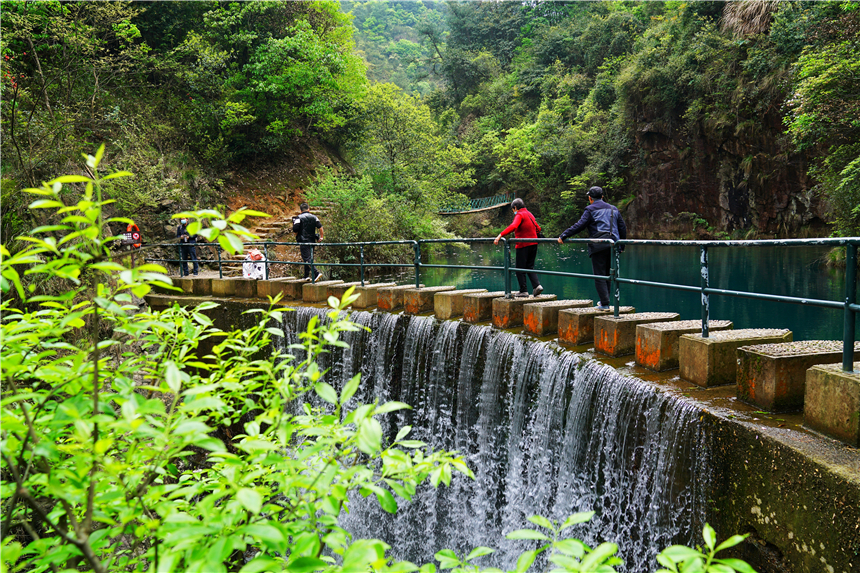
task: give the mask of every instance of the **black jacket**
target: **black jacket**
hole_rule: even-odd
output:
[[[587,229],[589,238],[609,238],[616,240],[627,238],[627,231],[625,223],[618,209],[602,200],[596,200],[586,208],[579,221],[567,229],[560,235],[561,239],[577,234],[583,229]],[[609,245],[589,244],[589,255],[606,249]]]
[[[299,215],[301,226],[296,235],[297,242],[302,243],[313,243],[317,242],[317,235],[316,230],[322,228],[322,224],[316,216],[308,212],[304,212]]]

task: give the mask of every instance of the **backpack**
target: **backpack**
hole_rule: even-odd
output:
[[[292,219],[292,232],[296,234],[300,233],[302,228],[302,222],[300,217],[298,216],[293,216]]]

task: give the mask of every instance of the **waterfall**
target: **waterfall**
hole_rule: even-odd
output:
[[[420,564],[433,561],[433,553],[447,547],[461,554],[481,544],[498,550],[479,563],[512,569],[519,552],[535,547],[503,538],[508,531],[531,526],[525,518],[538,513],[558,522],[578,511],[596,510],[594,519],[567,532],[593,546],[604,540],[617,543],[628,572],[652,571],[656,565],[655,554],[672,543],[694,544],[705,517],[705,491],[708,480],[706,442],[697,407],[637,379],[620,375],[613,368],[537,340],[466,323],[383,313],[353,312],[349,319],[368,328],[344,335],[350,347],[325,354],[326,380],[338,390],[356,373],[362,373],[362,385],[354,401],[397,400],[410,404],[414,409],[391,415],[383,426],[390,435],[395,426],[414,425],[412,437],[438,448],[460,451],[476,475],[475,481],[456,474],[450,488],[422,487],[410,505],[399,499],[400,509],[394,516],[381,511],[374,497],[355,497],[341,524],[357,538],[379,537],[392,546],[394,556]],[[284,327],[290,343],[312,316],[324,316],[324,309],[303,309],[285,316]]]

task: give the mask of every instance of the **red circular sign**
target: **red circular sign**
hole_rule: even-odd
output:
[[[136,233],[132,233],[132,239],[135,240],[135,241],[140,239],[140,234],[135,232]]]

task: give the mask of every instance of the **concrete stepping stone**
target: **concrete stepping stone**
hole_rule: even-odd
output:
[[[234,296],[244,298],[257,298],[257,281],[253,279],[237,278],[235,280],[234,292]]]
[[[580,345],[594,341],[594,320],[596,316],[614,315],[614,310],[602,310],[596,307],[578,308],[560,310],[558,320],[558,341],[563,344]],[[635,308],[631,306],[619,306],[619,314],[630,314],[635,312]]]
[[[445,320],[464,315],[464,301],[466,294],[487,293],[487,289],[465,289],[459,290],[439,292],[435,293],[433,301],[434,308],[433,308],[436,319]]]
[[[843,342],[832,340],[813,340],[738,347],[738,369],[736,378],[739,399],[767,411],[778,412],[799,411],[803,409],[808,369],[819,364],[842,363]],[[855,345],[854,360],[860,359],[860,341]]]
[[[355,293],[359,297],[350,305],[356,309],[364,309],[373,307],[377,307],[378,297],[378,289],[387,287],[396,286],[396,283],[390,282],[385,283],[367,284],[363,287],[357,287]]]
[[[680,316],[678,313],[664,312],[648,312],[644,313],[633,313],[621,315],[617,318],[610,314],[602,316],[594,316],[594,338],[595,350],[608,356],[617,357],[636,353],[636,327],[641,324],[678,321]]]
[[[804,424],[810,428],[839,440],[855,448],[860,447],[860,362],[853,362],[853,373],[843,372],[841,363],[813,366],[807,372],[805,383],[805,396],[803,412]]]
[[[236,280],[235,278],[225,278],[221,279],[211,279],[211,288],[212,296],[217,297],[230,297],[235,296]]]
[[[496,328],[507,329],[522,326],[524,313],[523,308],[526,304],[540,302],[546,302],[556,300],[558,296],[548,294],[533,297],[493,298],[492,301],[492,323]]]
[[[289,279],[284,279],[283,281],[282,291],[284,295],[292,300],[302,300],[303,290],[303,285],[310,282],[310,278],[291,278]]]
[[[328,292],[328,287],[334,284],[340,284],[344,282],[341,280],[329,280],[327,281],[319,281],[315,283],[306,282],[302,284],[302,301],[309,303],[315,303],[327,300]]]
[[[187,277],[182,277],[178,278],[173,278],[172,280],[174,286],[181,288],[184,294],[193,294],[193,282],[191,278]]]
[[[566,299],[550,301],[526,303],[523,308],[523,316],[524,330],[528,333],[537,336],[556,335],[558,331],[559,312],[564,309],[592,307],[593,301],[589,299],[581,299],[577,300]]]
[[[404,294],[406,290],[415,289],[415,285],[397,285],[399,286],[385,287],[377,289],[377,307],[379,310],[390,311],[403,307],[404,301]]]
[[[257,288],[257,293],[260,298],[274,297],[281,293],[283,299],[294,299],[298,298],[300,285],[307,279],[299,279],[291,277],[284,277],[275,279],[258,281]],[[298,288],[296,288],[295,284],[298,284]]]
[[[196,277],[191,278],[192,288],[192,293],[196,296],[211,296],[212,292],[211,287],[212,278]]]
[[[736,384],[737,372],[737,349],[744,345],[789,342],[793,341],[792,332],[786,329],[739,329],[711,333],[708,338],[702,338],[701,334],[685,334],[679,340],[679,357],[680,377],[705,388],[722,385]]]
[[[349,282],[332,285],[328,286],[327,295],[329,297],[334,297],[340,300],[342,299],[345,293],[349,288],[353,287],[357,288],[361,286],[361,281],[352,281],[354,282]]]
[[[679,339],[682,334],[702,333],[702,320],[685,320],[680,321],[645,324],[636,326],[636,364],[645,368],[655,371],[660,372],[679,368]],[[709,332],[730,330],[734,327],[732,321],[716,320],[709,320]]]
[[[447,291],[455,290],[456,286],[437,286],[435,287],[426,287],[409,289],[404,292],[404,312],[407,314],[419,314],[425,312],[432,312],[434,309],[434,298],[436,293]]]
[[[491,291],[493,292],[473,293],[464,295],[463,319],[465,322],[474,323],[492,320],[492,301],[496,298],[502,298],[506,295],[504,291]]]

